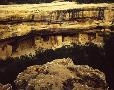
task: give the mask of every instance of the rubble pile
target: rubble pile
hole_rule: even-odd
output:
[[[12,90],[12,86],[9,84],[4,85],[0,83],[0,90]]]

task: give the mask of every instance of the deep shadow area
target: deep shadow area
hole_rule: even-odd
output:
[[[104,65],[103,65],[106,76],[108,84],[110,85],[108,86],[112,88],[112,90],[114,89],[114,33],[112,33],[109,38],[109,39],[105,41],[106,45],[105,43],[104,49],[106,54],[104,61],[105,59],[104,63],[105,61]]]
[[[11,83],[14,89],[15,90],[16,90],[16,88],[14,84],[14,81],[19,73],[26,69],[28,66],[37,65],[46,64],[44,63],[49,62],[55,59],[57,59],[68,58],[68,57],[72,59],[75,64],[82,65],[88,65],[94,68],[98,69],[106,74],[106,79],[110,87],[110,88],[114,88],[113,84],[114,82],[114,71],[113,66],[114,66],[113,62],[114,56],[114,34],[111,34],[109,38],[105,40],[105,43],[104,48],[98,47],[98,46],[91,43],[89,43],[84,46],[73,44],[73,46],[72,47],[66,46],[61,47],[63,48],[59,48],[55,50],[50,49],[46,50],[41,49],[37,51],[36,50],[36,55],[32,56],[32,55],[27,56],[27,55],[15,58],[9,58],[5,61],[0,61],[0,83],[4,84]]]

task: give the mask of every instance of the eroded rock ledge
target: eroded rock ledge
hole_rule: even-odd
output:
[[[35,4],[29,5],[31,4],[17,5],[1,5],[0,8],[0,39],[5,39],[11,37],[27,35],[31,30],[37,30],[35,31],[46,30],[50,30],[50,28],[53,32],[55,29],[55,28],[61,31],[61,29],[72,30],[72,29],[76,29],[76,30],[81,28],[84,29],[90,29],[96,27],[99,23],[101,26],[110,27],[111,25],[112,20],[113,22],[114,11],[113,4],[77,4],[74,2],[57,2],[57,3],[39,4]]]
[[[0,59],[5,59],[9,57],[16,57],[27,54],[28,55],[38,49],[41,48],[51,49],[56,48],[73,43],[79,44],[92,43],[96,44],[99,46],[103,46],[104,44],[105,35],[112,33],[114,29],[114,23],[113,25],[114,19],[114,11],[113,4],[107,4],[109,3],[101,4],[77,4],[74,2],[57,2],[55,3],[40,4],[36,4],[12,5],[1,5],[0,8],[0,55]]]
[[[17,80],[16,78],[15,83],[18,89],[34,90],[67,90],[106,90],[107,88],[107,84],[106,82],[104,73],[103,73],[96,69],[94,69],[86,65],[74,65],[73,61],[72,60],[68,58],[69,59],[58,59],[51,62],[49,62],[43,65],[37,65],[29,67],[17,76]]]

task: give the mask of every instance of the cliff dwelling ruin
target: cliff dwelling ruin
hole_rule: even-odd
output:
[[[56,1],[51,0],[48,4],[49,0],[23,0],[23,4],[21,4],[21,0],[17,0],[9,2],[7,2],[11,0],[6,0],[4,1],[0,1],[0,89],[8,88],[11,90],[16,90],[20,89],[27,90],[33,90],[40,90],[38,84],[39,82],[42,89],[43,83],[37,80],[44,79],[42,80],[46,81],[45,85],[50,85],[46,82],[52,82],[54,88],[56,88],[51,80],[54,80],[56,84],[56,77],[60,78],[57,83],[61,82],[60,89],[62,84],[63,90],[74,90],[78,88],[80,90],[81,86],[84,90],[87,88],[87,90],[95,89],[102,90],[106,89],[113,88],[114,76],[113,70],[114,66],[113,62],[114,56],[114,3],[97,3],[102,1],[94,0],[95,3],[91,3],[91,0],[77,0],[77,2],[70,2],[62,0]],[[29,4],[24,2],[28,2],[32,3],[32,1],[38,2],[34,4]],[[31,82],[34,86],[29,86]],[[55,78],[50,77],[51,74]],[[7,5],[1,5],[2,4],[9,4]],[[56,89],[48,89],[50,90],[54,90]],[[43,2],[45,1],[45,3],[40,3]],[[47,87],[50,88],[51,86]]]
[[[105,34],[112,32],[112,23],[114,19],[113,17],[114,15],[114,10],[112,5],[108,4],[102,4],[104,5],[97,4],[93,4],[88,7],[88,5],[79,5],[72,2],[67,2],[63,4],[63,2],[58,2],[57,4],[53,3],[51,4],[54,8],[51,7],[50,4],[44,4],[31,6],[25,6],[28,8],[24,10],[24,6],[20,5],[15,6],[15,5],[6,6],[12,8],[12,10],[8,9],[5,7],[1,5],[0,8],[0,15],[1,13],[0,20],[0,49],[1,55],[0,53],[0,58],[6,58],[14,55],[19,52],[22,53],[22,51],[31,50],[35,50],[39,48],[46,48],[50,49],[60,47],[64,45],[73,43],[80,44],[93,43],[99,45],[97,46],[101,46],[103,45],[103,41],[105,38]],[[72,4],[72,6],[68,7],[66,7],[70,4]],[[61,7],[65,7],[64,9]],[[23,53],[26,54],[26,53],[27,52]]]

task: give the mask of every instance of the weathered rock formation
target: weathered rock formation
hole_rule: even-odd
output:
[[[63,46],[63,45],[72,43],[83,44],[91,42],[97,44],[101,47],[103,45],[104,35],[113,31],[113,28],[112,23],[114,19],[114,12],[113,4],[86,4],[80,5],[82,4],[77,4],[74,2],[58,2],[56,3],[41,4],[37,4],[29,5],[30,4],[22,5],[1,5],[0,8],[0,49],[1,55],[0,53],[0,58],[4,59],[11,56],[18,56],[22,55],[27,54],[31,51],[33,51],[39,48],[55,48]]]
[[[51,62],[49,62],[43,65],[37,65],[29,67],[17,76],[17,79],[15,81],[16,86],[18,89],[19,90],[21,89],[26,90],[59,90],[107,90],[107,84],[105,79],[105,75],[103,73],[96,69],[94,69],[86,65],[74,65],[74,64],[71,59],[59,59]]]
[[[71,30],[69,31],[80,29],[90,29],[90,30],[96,27],[98,23],[99,24],[103,24],[103,26],[110,26],[110,23],[108,22],[112,22],[114,13],[113,10],[113,4],[86,4],[82,5],[70,2],[57,2],[59,3],[42,4],[38,4],[28,5],[30,4],[24,5],[6,5],[8,6],[2,5],[0,7],[0,39],[4,39],[9,37],[22,36],[26,34],[32,30],[38,30],[36,31],[42,30],[46,30],[58,32],[62,30]]]

